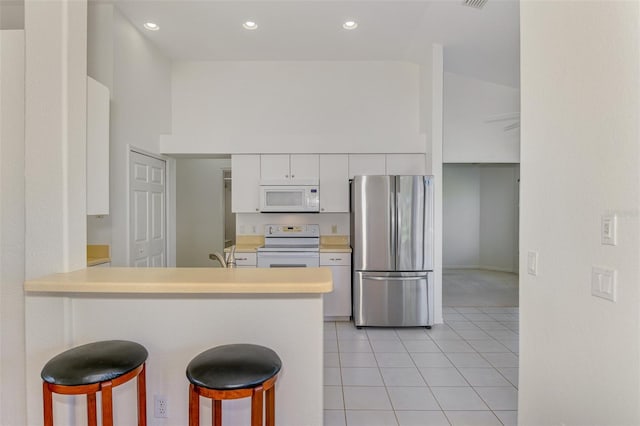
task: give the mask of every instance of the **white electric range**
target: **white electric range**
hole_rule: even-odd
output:
[[[319,267],[319,225],[265,225],[265,233],[264,231],[265,242],[264,246],[257,249],[257,266],[266,268],[303,267]]]

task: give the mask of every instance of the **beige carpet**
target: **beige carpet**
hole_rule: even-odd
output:
[[[518,275],[513,273],[500,272],[471,269],[444,269],[443,274],[443,306],[501,307],[519,307],[519,298]]]

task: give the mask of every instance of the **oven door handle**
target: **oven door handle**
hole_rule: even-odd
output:
[[[286,257],[289,258],[319,258],[319,251],[307,252],[302,251],[298,252],[276,251],[259,251],[257,256],[273,258],[279,257],[282,258]]]
[[[304,268],[308,266],[304,264],[281,264],[271,263],[270,266],[270,268]]]

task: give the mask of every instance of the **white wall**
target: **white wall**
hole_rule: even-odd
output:
[[[444,196],[443,200],[444,218],[443,234],[444,238],[444,266],[448,268],[475,268],[511,272],[518,272],[517,256],[518,252],[518,231],[517,227],[518,209],[518,186],[519,166],[512,164],[483,164],[479,165],[461,164],[445,164],[444,169]]]
[[[518,208],[518,187],[519,165],[504,164],[506,165],[483,165],[479,167],[480,186],[479,243],[479,263],[481,268],[509,272],[518,272],[518,230],[517,226]]]
[[[26,390],[24,381],[25,367],[25,344],[24,295],[22,286],[25,273],[25,205],[24,148],[24,30],[0,30],[0,287],[0,367],[0,425],[15,425],[26,424],[26,409],[24,397]]]
[[[499,115],[520,111],[520,93],[519,89],[495,84],[456,74],[444,72],[444,128],[443,159],[445,163],[466,163],[473,162],[496,163],[518,163],[520,159],[520,140],[519,129],[505,131],[503,127],[515,121],[500,121],[487,123],[486,120]]]
[[[539,272],[537,276],[522,274],[520,286],[520,336],[519,425],[640,425],[640,267],[640,226],[639,219],[640,193],[640,4],[636,2],[593,1],[589,2],[521,2],[522,136],[521,191],[521,270],[526,271],[527,251],[539,251]],[[617,269],[618,299],[616,303],[591,296],[591,269],[594,264]],[[600,242],[601,216],[606,213],[618,214],[618,246],[603,246]]]
[[[480,264],[480,237],[479,233],[480,219],[480,183],[478,167],[467,165],[452,165],[446,164],[443,169],[443,266],[447,268],[477,268]]]
[[[268,214],[236,214],[236,229],[238,235],[264,235],[264,225],[273,224],[290,224],[294,225],[303,224],[316,224],[320,225],[320,235],[332,235],[332,228],[335,224],[337,230],[336,235],[350,236],[349,226],[349,213],[295,214],[288,214],[270,213]]]
[[[152,153],[159,153],[159,134],[171,133],[171,62],[156,48],[112,5],[96,4],[92,2],[89,8],[89,35],[88,74],[110,88],[111,98],[110,147],[110,216],[103,218],[89,218],[89,242],[94,243],[111,244],[112,266],[124,266],[128,264],[127,254],[128,204],[128,151],[130,146]]]
[[[425,152],[425,138],[420,133],[420,70],[418,65],[406,62],[339,62],[301,61],[257,62],[245,61],[241,62],[177,62],[173,67],[173,134],[163,139],[161,150],[166,153],[308,153]]]
[[[30,1],[25,3],[25,198],[25,278],[30,279],[47,274],[70,271],[86,267],[86,28],[87,1],[73,0],[61,0],[53,2]],[[66,345],[74,344],[61,327],[53,327],[46,339],[31,339],[25,337],[27,364],[35,354],[43,358],[55,355],[56,347],[51,345],[51,340],[62,339]],[[37,373],[31,369],[20,374],[27,388],[26,394],[14,392],[15,403],[20,404],[27,397],[27,407],[37,407],[42,405],[42,385]],[[58,306],[43,305],[37,313],[43,318],[56,318]],[[28,420],[16,424],[35,424]],[[26,320],[25,329],[33,324]]]
[[[20,30],[24,29],[24,0],[16,0],[8,1],[0,1],[0,30]]]
[[[427,63],[422,65],[421,78],[422,85],[421,96],[421,113],[426,130],[429,135],[426,151],[431,162],[427,166],[434,178],[434,233],[434,319],[435,323],[442,323],[442,294],[443,236],[443,183],[443,108],[444,86],[444,54],[442,45],[434,44],[428,57],[430,59]]]
[[[179,159],[176,163],[176,186],[177,190],[176,207],[176,267],[210,267],[217,265],[207,257],[209,253],[222,252],[224,248],[224,204],[223,169],[231,167],[231,159]]]

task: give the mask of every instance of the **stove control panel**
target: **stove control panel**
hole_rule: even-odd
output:
[[[319,237],[319,225],[314,224],[312,225],[265,225],[265,237]]]

